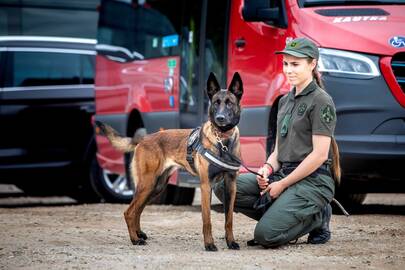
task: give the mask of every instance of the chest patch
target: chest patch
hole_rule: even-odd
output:
[[[307,104],[305,103],[301,103],[298,108],[297,111],[297,115],[302,116],[305,112],[307,108]]]
[[[330,105],[326,105],[322,107],[320,111],[320,117],[323,122],[327,124],[328,124],[335,120],[335,116],[336,117],[333,109]]]

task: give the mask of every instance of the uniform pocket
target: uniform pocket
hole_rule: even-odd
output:
[[[316,190],[316,187],[311,187],[307,185],[297,185],[295,193],[296,199],[301,202],[301,206],[295,211],[294,215],[301,221],[303,221],[315,214],[319,213],[328,202],[324,196],[320,192]]]

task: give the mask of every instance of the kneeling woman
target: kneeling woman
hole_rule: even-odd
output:
[[[276,143],[275,148],[259,172],[263,177],[252,174],[244,174],[238,177],[235,209],[259,221],[254,232],[254,240],[248,241],[248,245],[260,244],[265,247],[276,247],[287,243],[309,233],[308,242],[314,244],[326,243],[331,237],[329,226],[331,215],[331,208],[330,203],[334,195],[335,183],[340,177],[339,159],[337,146],[333,137],[336,121],[335,107],[331,97],[322,89],[317,67],[319,55],[318,49],[314,43],[305,38],[297,38],[288,43],[285,49],[278,53],[283,55],[283,71],[288,81],[294,87],[291,91],[280,99],[278,110]],[[223,192],[223,183],[221,182],[214,187],[214,191],[221,200]],[[265,202],[273,201],[271,205]]]

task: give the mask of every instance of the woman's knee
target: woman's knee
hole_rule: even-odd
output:
[[[255,241],[256,241],[261,245],[265,247],[277,247],[282,245],[288,243],[287,234],[286,232],[277,231],[272,229],[270,225],[271,224],[267,224],[260,222],[255,226],[254,237]]]

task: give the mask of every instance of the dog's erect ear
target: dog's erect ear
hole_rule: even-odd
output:
[[[235,72],[232,80],[229,86],[228,90],[235,95],[238,98],[239,102],[243,94],[243,85],[242,80],[238,72]]]
[[[209,75],[207,82],[207,94],[210,100],[211,100],[214,95],[219,91],[221,90],[220,86],[217,80],[215,75],[211,72]]]

